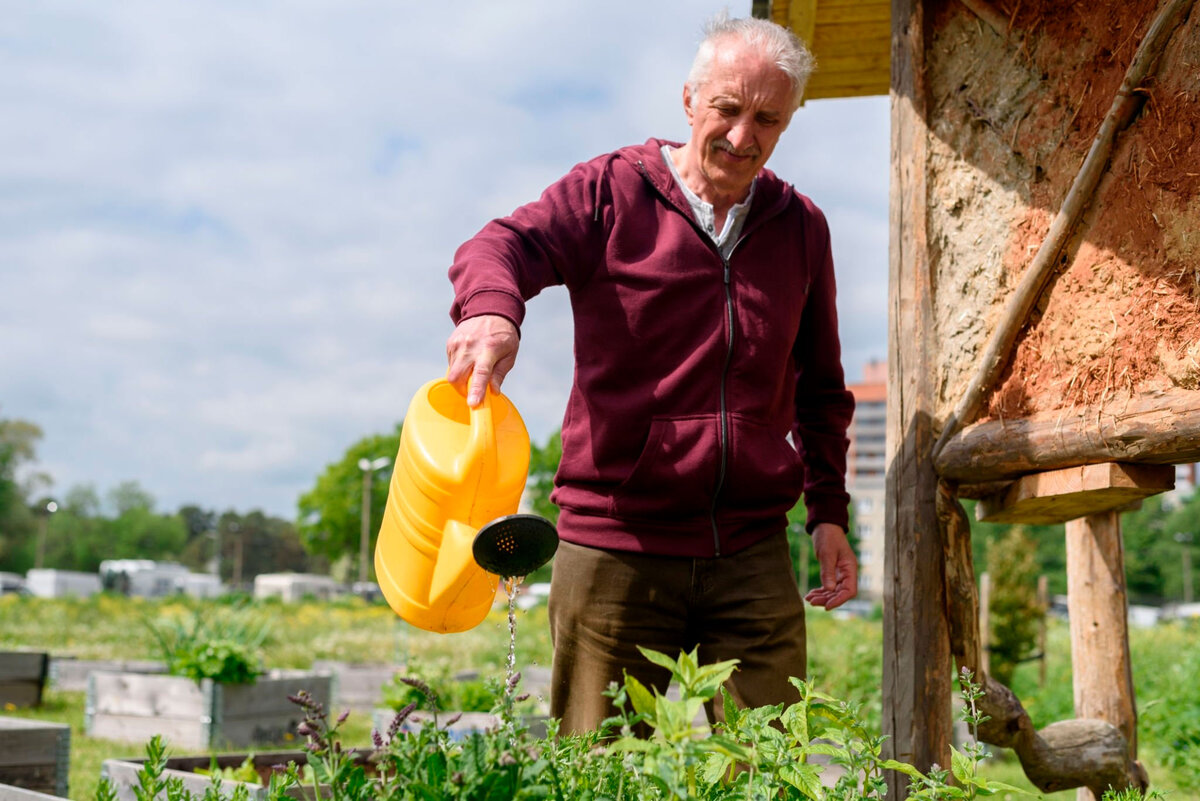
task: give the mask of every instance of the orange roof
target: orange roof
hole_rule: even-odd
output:
[[[885,383],[861,383],[847,385],[847,389],[851,391],[854,396],[856,401],[867,402],[879,402],[886,401],[886,391],[887,387]]]

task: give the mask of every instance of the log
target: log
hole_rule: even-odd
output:
[[[1200,461],[1200,391],[1172,389],[1149,392],[1099,407],[1049,412],[1015,420],[989,421],[967,427],[949,440],[935,459],[935,468],[941,477],[959,482],[977,484],[1016,478],[1027,473],[1102,462],[1150,464],[1180,464]]]
[[[927,771],[932,764],[949,765],[952,725],[949,700],[952,674],[946,609],[945,560],[936,511],[937,479],[930,459],[937,394],[930,365],[936,363],[935,324],[928,235],[927,144],[930,134],[926,68],[927,24],[922,0],[897,0],[893,3],[891,185],[889,204],[889,366],[888,395],[883,646],[883,726],[885,755]],[[907,778],[891,770],[887,776],[891,801],[907,798]]]
[[[1094,514],[1120,509],[1145,498],[1174,488],[1175,470],[1171,465],[1142,465],[1111,463],[1086,465],[1027,475],[1017,480],[1004,492],[982,499],[976,507],[976,518],[982,522],[1017,524],[1057,524]]]
[[[1026,710],[1010,689],[990,676],[983,669],[978,603],[970,544],[970,524],[965,511],[955,496],[953,484],[941,482],[938,488],[938,521],[945,529],[947,593],[952,654],[960,668],[968,668],[985,691],[977,703],[979,712],[988,717],[978,728],[978,739],[995,746],[1014,750],[1029,781],[1042,792],[1054,792],[1083,786],[1098,794],[1108,787],[1148,786],[1144,768],[1131,758],[1128,740],[1117,727],[1101,719],[1079,719],[1054,723],[1036,731]]]

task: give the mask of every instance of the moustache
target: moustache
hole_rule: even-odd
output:
[[[720,139],[714,141],[712,146],[716,149],[723,150],[735,156],[744,157],[756,157],[761,153],[757,147],[750,147],[743,151],[740,151],[733,147],[729,141],[724,139]]]

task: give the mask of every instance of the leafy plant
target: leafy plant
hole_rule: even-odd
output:
[[[1036,544],[1022,526],[1014,526],[1001,536],[989,542],[987,548],[987,568],[992,580],[992,595],[990,601],[990,671],[996,679],[1007,686],[1011,686],[1016,666],[1034,653],[1037,630],[1046,613],[1036,596],[1038,566],[1034,556]]]
[[[769,799],[826,801],[885,798],[884,771],[897,771],[910,778],[909,799],[972,799],[1020,789],[982,779],[975,768],[986,752],[976,745],[954,752],[950,770],[935,769],[926,774],[903,762],[881,759],[883,738],[870,732],[858,717],[856,706],[830,697],[803,681],[793,680],[801,699],[793,704],[740,710],[723,685],[736,667],[736,660],[700,666],[695,650],[676,659],[643,649],[646,658],[670,671],[681,692],[675,701],[629,677],[607,691],[617,711],[596,733],[560,737],[554,721],[546,738],[533,738],[502,699],[494,705],[504,725],[457,742],[446,731],[455,719],[437,722],[433,690],[415,678],[408,681],[422,697],[399,710],[386,732],[373,732],[374,753],[367,762],[341,745],[339,734],[348,712],[331,723],[322,705],[303,693],[291,699],[304,710],[305,718],[298,728],[310,756],[304,778],[294,764],[272,776],[271,797],[278,800],[305,781],[316,795],[344,801],[431,801],[435,799],[711,799]],[[167,801],[188,801],[160,779],[161,743],[155,739],[148,748],[143,793],[166,791]],[[700,709],[722,692],[726,721],[713,727],[696,723]],[[975,706],[980,691],[967,673],[962,678],[967,719],[974,727],[983,720]],[[434,723],[408,733],[401,728],[422,702],[435,714]],[[840,769],[836,778],[824,775],[829,764]],[[651,733],[646,737],[634,736],[643,727]]]
[[[438,711],[486,712],[492,710],[496,695],[494,688],[489,688],[486,682],[478,679],[459,680],[442,671],[421,681],[424,689],[415,686],[408,677],[396,676],[381,688],[384,705],[397,712],[412,702],[422,706],[425,698]]]
[[[169,674],[186,677],[199,681],[206,678],[226,684],[251,683],[263,672],[261,649],[269,634],[267,625],[253,616],[244,606],[214,610],[204,616],[195,610],[183,618],[171,618],[146,621],[160,650]]]

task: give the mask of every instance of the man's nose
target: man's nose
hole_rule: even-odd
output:
[[[753,146],[755,140],[756,132],[753,121],[749,120],[736,120],[728,133],[728,139],[731,145],[740,153]]]

